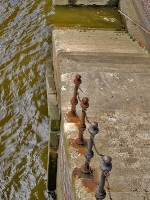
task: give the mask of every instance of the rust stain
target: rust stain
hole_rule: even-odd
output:
[[[72,171],[72,176],[75,177],[80,175],[81,173],[81,169],[79,168],[74,168],[73,173]]]
[[[93,181],[92,179],[82,179],[82,184],[85,185],[83,186],[87,188],[88,192],[94,192],[96,190],[97,186]]]
[[[86,150],[86,148],[84,147],[80,148],[78,148],[78,152],[80,155],[84,155],[84,154]]]
[[[69,116],[69,121],[73,123],[75,123],[76,126],[78,126],[79,121],[77,117],[72,114],[71,111],[67,113],[68,118]]]
[[[96,190],[98,181],[96,180],[91,179],[91,176],[88,174],[89,175],[82,173],[80,168],[74,168],[73,173],[72,171],[72,176],[75,177],[77,176],[80,180],[81,178],[81,181],[83,185],[87,190],[87,192],[91,193],[89,192],[94,192]]]
[[[84,155],[85,152],[87,147],[87,145],[86,141],[84,145],[79,145],[75,142],[77,141],[73,139],[70,139],[68,144],[74,148],[76,148],[78,152],[80,155]]]

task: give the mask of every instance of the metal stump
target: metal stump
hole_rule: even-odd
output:
[[[86,110],[89,106],[89,102],[88,104],[89,99],[87,97],[83,97],[81,103],[80,104],[82,108],[82,114],[80,124],[78,126],[79,131],[79,135],[77,139],[76,138],[76,143],[80,145],[83,145],[84,144],[84,140],[83,135],[84,131],[86,128],[85,122]]]
[[[87,149],[84,155],[85,155],[86,160],[84,165],[81,166],[81,170],[82,172],[87,174],[90,173],[91,173],[91,169],[89,165],[90,162],[92,157],[94,156],[94,153],[92,149],[94,141],[94,138],[96,134],[97,134],[99,130],[98,127],[98,123],[95,121],[93,121],[93,123],[92,121],[88,130],[90,134],[90,138]]]
[[[106,196],[106,191],[104,189],[105,181],[106,177],[106,173],[107,175],[108,173],[112,168],[112,164],[111,161],[112,161],[111,157],[107,156],[103,156],[102,159],[102,161],[100,163],[100,168],[102,171],[102,172],[99,185],[95,192],[95,194],[96,200],[101,200],[105,198]]]

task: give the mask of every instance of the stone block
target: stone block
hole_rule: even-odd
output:
[[[53,132],[50,132],[50,148],[58,148],[59,142],[59,132],[57,131]]]
[[[50,94],[55,94],[56,92],[55,86],[54,79],[53,75],[48,75],[46,78],[46,79],[47,93]]]
[[[49,128],[50,126],[50,131],[56,131],[60,130],[60,117],[59,108],[58,107],[54,105],[50,105],[49,107],[50,113],[50,124]]]
[[[47,97],[48,105],[57,105],[57,103],[56,94],[48,94]]]
[[[56,94],[47,94],[47,98],[48,112],[48,116],[50,116],[50,106],[57,106],[58,103],[56,98]]]
[[[51,62],[47,62],[46,65],[46,76],[54,74],[53,73],[53,64]]]
[[[48,166],[48,178],[47,187],[48,191],[52,191],[56,189],[56,184],[57,168],[57,159],[58,155],[57,152],[53,151],[49,151],[49,155]]]

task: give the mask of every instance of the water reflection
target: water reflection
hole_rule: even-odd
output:
[[[106,10],[97,8],[81,8],[51,7],[51,0],[26,0],[22,1],[16,0],[2,0],[0,6],[0,20],[1,26],[0,39],[0,60],[1,62],[0,71],[0,137],[1,141],[0,146],[0,186],[0,198],[3,200],[28,200],[47,199],[48,195],[46,190],[47,178],[47,154],[48,128],[47,105],[46,94],[45,71],[45,65],[46,61],[51,62],[51,34],[52,24],[73,26],[99,27],[108,26],[105,22],[105,18],[114,20],[109,20],[109,26],[116,28],[123,28],[118,14],[114,8],[109,16]],[[81,11],[83,15],[81,16]]]

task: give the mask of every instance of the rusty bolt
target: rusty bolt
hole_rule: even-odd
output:
[[[75,84],[79,86],[82,82],[81,77],[78,73],[75,77],[74,82]]]

